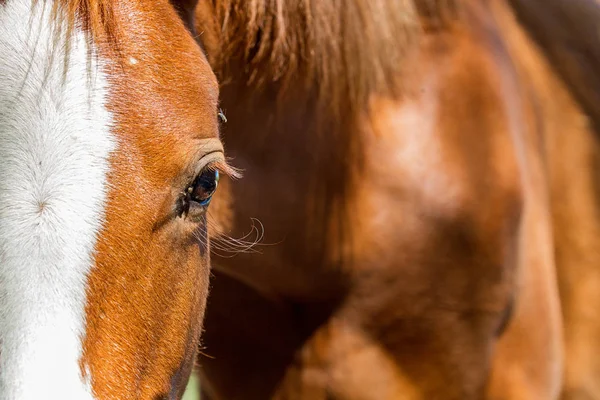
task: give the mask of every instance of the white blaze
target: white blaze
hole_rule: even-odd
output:
[[[74,30],[67,59],[63,40],[56,43],[51,16],[52,1],[38,1],[35,7],[32,0],[7,0],[0,10],[0,400],[92,399],[90,384],[81,375],[79,363],[85,326],[86,280],[91,267],[96,240],[102,225],[107,186],[108,158],[116,143],[110,132],[111,116],[105,108],[106,78],[93,58],[91,64],[84,34],[78,28]]]

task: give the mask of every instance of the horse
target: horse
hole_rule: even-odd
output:
[[[265,226],[263,244],[234,255],[213,254],[214,275],[199,360],[203,394],[207,399],[517,399],[596,398],[599,394],[597,352],[600,341],[600,314],[588,305],[598,297],[599,192],[597,186],[598,136],[598,81],[593,74],[599,65],[596,23],[600,6],[591,0],[536,2],[532,0],[398,0],[345,0],[330,2],[311,0],[216,0],[197,4],[194,24],[221,86],[221,105],[228,116],[222,137],[236,166],[244,170],[244,179],[234,183],[225,178],[216,196],[228,211],[222,211],[219,229],[233,236],[246,236],[251,217]]]
[[[210,232],[205,215],[220,175],[230,173],[219,137],[218,100],[220,88],[189,23],[190,1],[144,0],[118,1],[106,0],[0,0],[0,398],[21,400],[48,398],[91,399],[171,399],[180,398],[196,356],[208,288]]]

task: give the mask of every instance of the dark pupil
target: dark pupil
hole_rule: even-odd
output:
[[[199,175],[194,182],[193,186],[193,190],[191,196],[194,201],[201,202],[206,200],[211,197],[216,189],[217,185],[217,171],[213,170],[206,170]]]

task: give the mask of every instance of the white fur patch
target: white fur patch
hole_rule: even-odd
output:
[[[35,7],[32,0],[7,0],[0,10],[0,399],[14,400],[67,399],[92,399],[89,379],[82,378],[79,363],[85,326],[86,280],[93,262],[93,253],[98,234],[102,226],[107,186],[108,157],[117,144],[110,132],[111,116],[105,108],[106,80],[95,59],[90,63],[84,35],[78,28],[74,30],[69,55],[65,58],[64,40],[53,46],[55,37],[50,18],[52,1],[38,1]]]

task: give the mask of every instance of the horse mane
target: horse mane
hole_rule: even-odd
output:
[[[454,9],[455,0],[340,0],[334,1],[312,0],[214,0],[220,46],[219,52],[212,61],[216,71],[222,80],[227,81],[232,75],[231,70],[239,71],[239,65],[243,66],[244,78],[248,84],[261,85],[276,82],[284,89],[294,83],[302,82],[329,104],[346,106],[364,102],[372,92],[394,93],[399,85],[399,76],[408,53],[422,29],[420,16],[426,15],[432,19],[441,21],[449,15],[448,10]]]
[[[57,0],[53,2],[52,13],[52,17],[58,29],[57,34],[64,34],[67,39],[71,37],[71,33],[76,26],[80,26],[90,40],[95,40],[102,36],[110,43],[115,44],[117,37],[113,14],[112,1],[108,0]],[[41,0],[33,0],[34,4]]]
[[[600,35],[598,30],[600,18],[600,3],[596,0],[545,0],[541,1],[527,0],[509,0],[511,5],[518,19],[542,50],[550,64],[565,82],[577,100],[594,123],[596,129],[600,134],[600,76],[598,72],[600,68]]]

